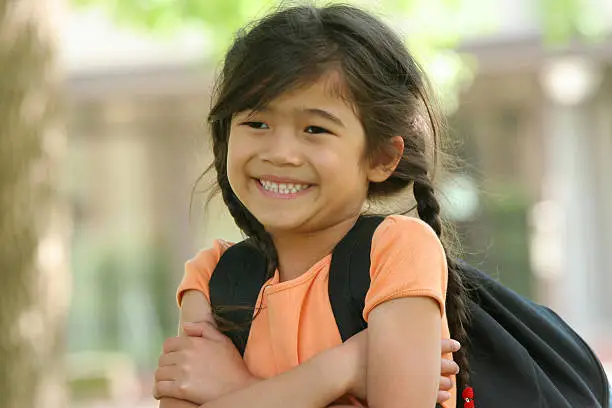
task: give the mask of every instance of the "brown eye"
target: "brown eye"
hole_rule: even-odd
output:
[[[250,127],[250,128],[262,130],[269,129],[268,125],[263,122],[258,122],[252,121],[250,122],[246,122],[242,123],[242,125]]]
[[[332,133],[329,131],[321,127],[315,126],[310,126],[305,129],[306,134],[307,133],[312,134],[319,134]]]

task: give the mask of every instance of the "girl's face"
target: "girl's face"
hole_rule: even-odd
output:
[[[238,112],[233,118],[229,137],[227,173],[233,191],[250,212],[271,232],[310,232],[329,227],[359,214],[366,197],[371,170],[365,157],[365,138],[363,126],[350,105],[329,91],[339,80],[338,74],[328,74],[310,86],[282,94],[261,111]]]

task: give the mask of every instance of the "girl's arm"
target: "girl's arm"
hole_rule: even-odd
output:
[[[288,406],[323,407],[347,393],[365,398],[366,343],[365,331],[341,346],[329,350],[280,376],[266,380],[252,378],[241,386],[237,384],[234,391],[204,405],[206,407],[231,407],[247,402],[247,406],[284,407],[287,400],[291,401]],[[214,322],[208,302],[200,292],[191,291],[184,294],[181,311],[181,322]],[[160,408],[190,408],[198,406],[180,399],[187,397],[183,394],[168,395],[178,398],[162,398]],[[436,367],[439,367],[440,346],[439,337],[432,337],[432,343],[438,351],[435,359]],[[402,345],[411,344],[406,336]],[[435,368],[436,379],[439,375],[439,368]],[[412,345],[411,349],[419,351],[419,347]],[[373,310],[369,318],[376,315]],[[438,312],[438,331],[439,329],[439,308]],[[417,317],[421,313],[416,311]],[[375,309],[380,309],[382,305]]]
[[[211,306],[205,297],[201,292],[194,290],[189,290],[183,294],[179,316],[179,335],[185,336],[185,334],[182,330],[183,323],[209,323],[216,327],[216,324],[212,315]]]
[[[394,299],[381,304],[373,309],[369,316],[367,355],[367,388],[368,404],[370,408],[391,407],[432,408],[435,404],[439,385],[441,348],[439,339],[441,338],[441,322],[440,307],[434,299],[426,297],[409,297]]]
[[[184,336],[182,328],[184,322],[210,322],[214,324],[214,320],[212,316],[210,305],[202,293],[194,290],[190,290],[183,295],[179,317],[179,335]],[[184,400],[169,398],[161,398],[159,408],[193,408],[199,405]]]
[[[319,354],[311,359],[289,371],[269,379],[259,381],[249,387],[222,397],[209,403],[204,404],[200,408],[233,408],[238,407],[261,408],[324,408],[345,394],[349,387],[352,362],[347,359],[346,353],[340,353],[335,349],[330,349]]]
[[[231,407],[242,406],[271,408],[288,406],[321,408],[326,406],[346,393],[353,372],[348,371],[348,367],[352,369],[360,356],[349,355],[350,351],[332,351],[332,349],[281,375],[267,380],[261,380],[252,377],[241,386],[236,384],[235,390],[202,406],[209,407]],[[203,294],[197,291],[188,291],[183,296],[181,306],[179,335],[184,336],[182,328],[184,323],[203,322],[215,324],[210,306]],[[180,393],[176,390],[176,394],[171,396],[176,398],[165,397],[160,399],[160,408],[190,408],[199,406],[180,398],[185,397],[184,392]],[[167,381],[164,389],[172,382]],[[236,375],[235,378],[244,378]]]

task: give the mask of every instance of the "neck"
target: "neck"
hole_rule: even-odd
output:
[[[295,279],[303,274],[318,261],[331,253],[337,244],[348,232],[353,226],[358,218],[358,216],[352,216],[330,226],[325,227],[321,229],[307,232],[296,232],[292,233],[286,232],[273,232],[272,237],[278,256],[278,265],[280,281],[285,281]]]

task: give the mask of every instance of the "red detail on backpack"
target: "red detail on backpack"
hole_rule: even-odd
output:
[[[472,387],[465,387],[462,393],[462,398],[464,402],[464,408],[475,408],[474,396],[474,392]]]
[[[465,387],[462,393],[462,397],[465,401],[465,399],[470,399],[470,400],[474,398],[474,392],[472,387]]]

